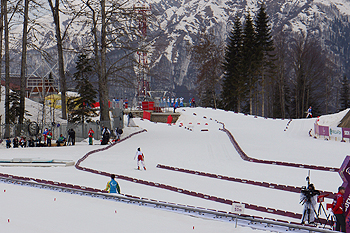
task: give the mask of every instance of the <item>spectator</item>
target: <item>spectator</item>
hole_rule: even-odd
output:
[[[106,127],[103,126],[102,134],[102,138],[101,145],[107,145],[109,141],[110,137],[110,130]]]
[[[122,133],[122,130],[118,128],[115,129],[115,133],[116,137],[115,140],[118,141],[120,140],[120,137]]]
[[[191,105],[192,107],[196,107],[195,100],[194,96],[191,101]]]
[[[50,146],[51,148],[52,137],[52,133],[50,129],[49,129],[47,133],[47,137],[46,135],[47,141],[47,146]]]
[[[93,145],[93,140],[94,132],[91,127],[88,133],[89,141],[89,145]]]
[[[58,147],[59,146],[62,145],[60,144],[66,145],[66,139],[61,133],[60,136],[56,142]]]
[[[344,201],[343,196],[345,192],[345,188],[341,186],[338,189],[338,194],[337,192],[336,198],[333,203],[333,207],[332,210],[336,218],[336,231],[346,232],[346,228],[344,210]]]
[[[36,139],[36,143],[35,141],[36,145],[36,147],[44,147],[45,145],[46,144],[41,142],[41,137],[40,136]]]
[[[44,144],[46,141],[48,130],[49,129],[45,128],[43,134],[44,140]]]
[[[11,148],[11,140],[8,136],[6,139],[6,148]]]
[[[22,136],[20,140],[19,139],[19,144],[22,148],[25,147],[26,147],[26,142],[27,144],[25,137]]]
[[[75,145],[75,133],[74,128],[73,130],[72,128],[68,130],[68,144],[69,146],[71,142],[72,145]]]
[[[18,148],[19,146],[19,141],[17,137],[16,136],[13,140],[13,148]]]
[[[34,147],[35,146],[34,141],[31,137],[28,141],[28,147]],[[51,145],[50,144],[50,146],[51,146]]]
[[[134,118],[133,117],[133,115],[131,111],[130,111],[128,115],[128,120],[127,127],[129,127],[130,123],[130,119]]]

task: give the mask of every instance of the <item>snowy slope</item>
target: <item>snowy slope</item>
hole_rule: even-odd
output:
[[[177,109],[182,115],[174,126],[135,119],[135,123],[141,128],[125,128],[125,135],[143,128],[148,132],[139,134],[102,152],[90,155],[81,165],[94,169],[168,185],[236,201],[300,213],[303,207],[299,205],[299,194],[256,186],[165,170],[155,167],[159,164],[218,174],[237,178],[295,186],[304,186],[307,169],[252,163],[242,160],[232,145],[226,134],[218,129],[223,126],[214,120],[223,122],[246,153],[253,158],[339,167],[349,150],[349,144],[331,141],[316,140],[308,136],[309,129],[313,127],[314,119],[293,120],[287,131],[284,131],[288,120],[278,120],[259,118],[218,110],[198,108]],[[138,207],[101,200],[93,200],[66,194],[0,184],[7,192],[0,192],[3,203],[12,203],[17,200],[18,193],[22,193],[21,203],[12,208],[10,204],[6,204],[6,210],[1,216],[0,226],[23,228],[25,224],[32,224],[35,217],[25,218],[18,208],[28,211],[34,208],[42,220],[35,232],[43,232],[58,221],[66,223],[56,232],[61,232],[67,229],[79,227],[86,218],[89,223],[82,228],[88,232],[111,229],[119,226],[124,232],[132,226],[132,232],[148,229],[144,232],[157,232],[166,227],[168,232],[187,232],[188,227],[192,230],[193,225],[202,232],[212,232],[214,228],[224,232],[232,231],[234,225],[210,220],[204,220],[144,207]],[[0,167],[0,172],[76,184],[103,189],[109,178],[77,170],[73,167],[40,168],[26,167]],[[228,205],[169,191],[122,180],[118,180],[123,193],[153,199],[226,211],[232,208]],[[27,158],[70,159],[76,161],[92,149],[103,148],[99,145],[89,146],[85,141],[74,146],[54,148],[1,149],[0,158]],[[342,182],[337,173],[311,170],[311,179],[317,189],[334,192]],[[136,162],[133,158],[139,146],[145,155],[147,171],[135,170]],[[299,220],[246,209],[246,214],[295,221]],[[44,214],[51,208],[58,209],[49,217]],[[237,231],[250,231],[250,228],[238,228]],[[134,224],[135,219],[142,219],[140,224]],[[111,221],[116,225],[108,226]],[[13,219],[9,224],[7,218]],[[184,126],[179,128],[180,122]],[[116,217],[116,224],[112,221]],[[200,131],[205,128],[209,131]],[[325,201],[331,202],[330,198]],[[57,201],[52,200],[56,197]]]
[[[28,114],[24,115],[27,120],[34,121],[40,123],[45,119],[52,119],[54,113],[55,117],[54,118],[56,123],[59,123],[66,122],[60,118],[61,116],[61,111],[57,109],[51,111],[50,107],[46,106],[45,107],[45,112],[43,106],[43,105],[37,102],[31,100],[27,98],[25,98],[25,108],[28,113]],[[1,121],[0,124],[4,124],[5,122],[5,89],[2,85],[1,89],[1,93],[0,110]]]

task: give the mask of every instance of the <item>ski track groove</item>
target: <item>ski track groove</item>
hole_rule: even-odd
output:
[[[234,147],[242,159],[246,161],[251,162],[265,164],[275,165],[300,168],[316,170],[334,172],[338,172],[340,168],[328,167],[313,165],[304,164],[285,162],[280,161],[264,160],[258,159],[250,157],[244,152],[235,139],[229,130],[225,128],[225,124],[222,122],[217,121],[217,123],[222,124],[223,128],[218,129],[226,133]]]

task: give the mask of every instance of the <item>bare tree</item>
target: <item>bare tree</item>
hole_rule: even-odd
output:
[[[5,133],[4,137],[8,137],[10,136],[9,127],[10,122],[9,113],[10,104],[9,101],[10,87],[9,89],[10,79],[10,69],[9,40],[9,23],[7,13],[8,15],[7,6],[8,2],[7,0],[3,0],[2,5],[3,3],[3,10],[4,30],[4,34],[5,54],[5,122],[6,126]]]
[[[304,116],[304,113],[309,105],[314,105],[314,109],[318,109],[319,107],[316,100],[323,99],[324,97],[324,90],[326,79],[325,75],[328,61],[326,53],[322,48],[319,42],[311,36],[306,36],[302,33],[294,36],[290,43],[289,52],[291,60],[292,74],[292,83],[294,94],[294,99],[295,117],[300,118]]]
[[[2,66],[2,57],[3,41],[3,34],[4,30],[3,23],[3,18],[5,10],[4,9],[4,4],[5,4],[4,0],[1,0],[0,19],[0,102],[2,97],[1,86],[2,88],[1,82]],[[0,119],[0,124],[1,122],[1,117]]]
[[[196,82],[197,86],[197,91],[199,95],[202,106],[212,107],[217,108],[217,97],[218,85],[223,72],[222,66],[223,60],[224,47],[222,41],[216,42],[214,36],[207,33],[202,33],[199,37],[198,44],[192,46],[191,52],[192,60],[197,66],[198,73]]]
[[[20,85],[20,105],[19,120],[19,124],[21,125],[23,124],[25,108],[25,90],[26,82],[25,84],[26,78],[26,73],[27,53],[27,37],[28,31],[29,5],[29,1],[31,0],[24,0],[24,19],[23,24],[22,45],[22,53],[21,64]]]
[[[55,25],[55,33],[57,46],[58,58],[58,67],[60,80],[61,102],[62,115],[62,119],[67,119],[66,104],[66,80],[64,66],[63,47],[63,43],[64,33],[63,36],[61,35],[60,20],[59,13],[60,15],[60,0],[55,0],[55,4],[54,6],[52,0],[48,0],[52,14],[54,23]]]
[[[275,62],[276,72],[276,83],[275,87],[278,87],[274,90],[275,92],[275,96],[279,99],[275,102],[277,102],[274,106],[275,109],[272,111],[275,113],[274,116],[279,115],[283,118],[286,118],[286,105],[285,101],[286,97],[286,93],[285,88],[287,84],[286,81],[286,54],[287,53],[286,38],[285,34],[282,30],[274,37],[275,45],[276,58]],[[281,113],[276,115],[276,111],[277,112]]]
[[[109,96],[109,88],[113,82],[117,82],[129,87],[132,85],[135,75],[129,75],[125,70],[133,71],[133,67],[136,63],[133,63],[134,55],[137,50],[137,46],[134,40],[140,36],[137,35],[138,25],[133,24],[137,14],[136,10],[126,5],[127,1],[120,3],[113,1],[105,2],[105,0],[97,1],[90,0],[86,1],[82,0],[83,4],[89,8],[90,12],[85,12],[82,24],[91,26],[92,44],[88,44],[91,40],[86,40],[88,41],[83,50],[88,51],[92,51],[94,55],[94,68],[98,79],[98,83],[100,107],[100,121],[109,121],[109,108],[108,104]],[[113,61],[110,57],[113,56]]]

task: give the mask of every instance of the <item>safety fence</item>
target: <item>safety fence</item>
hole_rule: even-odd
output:
[[[94,122],[81,124],[65,123],[50,123],[44,124],[33,122],[22,124],[12,124],[8,125],[4,124],[0,125],[0,138],[4,138],[9,137],[9,138],[20,137],[26,137],[28,141],[29,138],[36,139],[40,137],[43,141],[43,134],[45,130],[51,130],[53,141],[59,138],[61,134],[67,138],[69,129],[73,129],[75,132],[76,141],[81,141],[86,138],[88,138],[88,134],[90,127],[94,132],[93,136],[95,140],[101,139],[102,135],[101,136],[102,127],[105,126],[109,128],[111,132],[111,136],[114,137],[114,132],[112,122],[108,121],[104,122],[98,122]]]
[[[181,168],[169,166],[159,164],[158,163],[157,168],[180,172],[189,174],[217,179],[241,183],[245,184],[258,186],[273,189],[297,193],[301,193],[301,187],[297,187],[293,186],[277,184],[273,183],[261,182],[250,180],[243,179],[221,175],[192,170]],[[321,194],[319,195],[322,195],[328,198],[335,199],[333,198],[337,195],[336,194],[328,191],[321,191],[320,189]]]
[[[350,142],[350,128],[333,127],[327,126],[318,125],[317,121],[314,125],[315,138],[319,138],[322,137],[328,140],[332,140],[345,142],[346,140]]]

